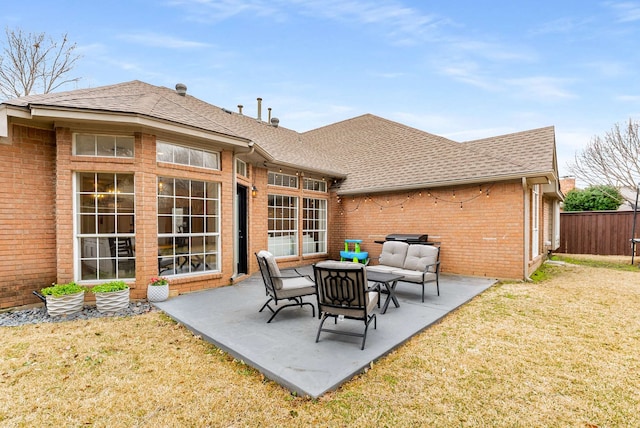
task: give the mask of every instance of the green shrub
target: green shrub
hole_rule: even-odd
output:
[[[65,284],[52,284],[52,286],[46,287],[41,290],[41,294],[45,296],[52,295],[50,296],[59,297],[65,295],[75,294],[84,291],[86,291],[85,287],[79,285],[73,281]]]
[[[128,289],[129,287],[124,281],[120,280],[111,281],[106,283],[96,285],[92,287],[89,291],[93,293],[97,293],[112,292],[124,290]]]

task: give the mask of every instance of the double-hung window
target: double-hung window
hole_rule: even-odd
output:
[[[79,256],[76,277],[82,280],[135,279],[135,207],[134,174],[82,172],[76,174],[75,230]]]
[[[160,275],[173,275],[219,271],[220,267],[219,247],[220,233],[220,188],[219,183],[185,179],[159,177],[157,184],[158,222],[158,270]]]
[[[297,255],[298,239],[298,198],[291,196],[270,194],[268,197],[268,249],[275,257],[284,256],[292,256]]]
[[[327,246],[327,199],[322,199],[303,198],[303,239],[302,243],[303,249],[303,255],[317,253],[325,253]]]

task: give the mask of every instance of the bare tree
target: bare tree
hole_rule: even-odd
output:
[[[640,123],[631,120],[623,125],[617,124],[602,137],[596,135],[585,148],[575,156],[575,162],[569,165],[570,172],[578,179],[590,185],[606,184],[616,187],[624,186],[634,188],[640,183]]]
[[[43,33],[24,33],[21,29],[13,30],[6,27],[6,44],[0,57],[0,93],[7,98],[21,97],[34,93],[49,93],[67,83],[76,82],[80,78],[67,78],[67,74],[71,71],[80,56],[76,54],[76,44],[70,44],[66,33],[62,36],[62,40],[56,42],[52,37],[48,37]]]

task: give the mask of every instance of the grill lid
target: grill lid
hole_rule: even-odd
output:
[[[385,241],[400,241],[409,243],[413,243],[428,242],[428,234],[402,234],[397,233],[391,234],[386,236]]]

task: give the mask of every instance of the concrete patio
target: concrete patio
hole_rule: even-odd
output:
[[[257,312],[266,300],[262,279],[259,273],[235,285],[182,295],[157,303],[157,307],[207,341],[258,370],[270,379],[301,396],[318,397],[336,388],[409,339],[485,290],[495,283],[496,279],[445,275],[440,276],[440,296],[436,295],[435,286],[427,286],[425,293],[425,302],[421,303],[421,288],[415,284],[399,283],[396,292],[400,307],[396,308],[392,302],[384,315],[377,312],[377,329],[369,328],[365,350],[360,350],[361,338],[324,333],[317,344],[315,339],[319,322],[317,313],[313,318],[309,306],[288,308],[280,312],[270,324],[266,323],[272,313],[266,309],[261,313]],[[354,328],[360,331],[364,328],[362,321],[339,320],[340,328]],[[311,265],[297,270],[312,275]],[[311,302],[316,303],[313,298],[306,298]]]

